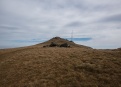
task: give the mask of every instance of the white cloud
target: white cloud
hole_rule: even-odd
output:
[[[121,5],[121,1],[119,0],[118,1],[114,0],[63,0],[14,0],[0,0],[0,39],[2,39],[2,43],[0,43],[1,47],[4,44],[7,48],[8,43],[6,43],[6,41],[15,40],[30,40],[38,38],[40,39],[44,38],[47,39],[51,38],[55,36],[68,37],[69,37],[73,29],[74,33],[74,37],[89,37],[94,38],[88,42],[87,41],[79,43],[91,46],[95,48],[116,48],[121,46],[120,43],[121,43],[120,39],[121,37],[120,32],[121,34],[121,9],[120,11]],[[11,42],[11,44],[15,44],[15,42]],[[26,44],[30,45],[29,43]],[[24,45],[23,43],[22,46]]]

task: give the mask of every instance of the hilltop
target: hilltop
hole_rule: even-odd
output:
[[[120,49],[104,50],[93,49],[89,47],[81,45],[79,45],[75,43],[58,37],[54,38],[51,39],[45,42],[35,45],[27,47],[16,48],[10,49],[6,49],[0,50],[0,87],[121,87],[121,51]],[[47,47],[45,48],[42,46],[51,44],[51,42],[57,43],[58,44],[67,43],[71,46],[69,48],[65,47]]]
[[[76,47],[80,48],[84,48],[91,49],[91,47],[86,46],[77,44],[72,41],[69,41],[69,40],[58,37],[53,37],[53,38],[49,40],[39,44],[37,45],[40,45],[44,46],[49,45],[53,42],[59,45],[66,43],[69,45],[70,45],[71,48]]]

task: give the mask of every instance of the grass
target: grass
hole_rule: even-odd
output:
[[[18,48],[12,49],[0,50],[0,87],[121,87],[121,51],[115,50],[116,51],[110,50],[96,50],[92,49],[76,48],[42,48],[39,46],[30,46],[32,47]]]

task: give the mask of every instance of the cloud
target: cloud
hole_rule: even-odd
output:
[[[18,29],[18,27],[6,25],[0,25],[0,29],[9,30],[14,30]]]
[[[73,22],[66,25],[64,26],[67,27],[79,27],[83,24],[78,21],[77,22]]]
[[[102,1],[94,0],[43,0],[10,0],[0,0],[0,36],[1,42],[0,44],[1,48],[4,44],[4,47],[10,45],[11,47],[18,46],[30,45],[33,44],[33,40],[31,39],[35,38],[40,40],[44,38],[46,40],[51,38],[55,36],[59,36],[65,38],[69,38],[73,29],[74,33],[74,38],[88,38],[86,37],[93,38],[88,41],[78,42],[81,44],[87,45],[91,46],[95,48],[104,48],[108,47],[109,44],[113,44],[108,48],[116,48],[121,46],[121,45],[117,44],[121,42],[119,39],[119,36],[121,39],[121,35],[118,33],[121,33],[121,9],[120,11],[121,5],[120,6],[121,1],[120,0],[116,1],[117,0],[100,0]],[[20,45],[19,41],[24,41]]]
[[[115,22],[113,23],[117,22],[121,23],[121,14],[115,14],[117,15],[108,16],[110,17],[105,17],[105,18],[100,20],[100,22],[104,22],[102,23],[107,22]]]

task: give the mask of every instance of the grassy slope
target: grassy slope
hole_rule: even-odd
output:
[[[91,47],[86,46],[77,44],[72,41],[67,40],[59,37],[55,37],[47,41],[37,45],[44,45],[42,46],[49,45],[50,45],[52,41],[53,42],[59,45],[60,45],[64,43],[66,43],[70,45],[72,47],[76,47],[80,48],[78,47],[91,49]]]
[[[41,48],[38,46],[33,46],[31,47],[21,48],[4,50],[0,50],[0,87],[121,87],[121,51],[115,50],[116,51],[110,50],[95,50],[91,49],[75,48]]]

